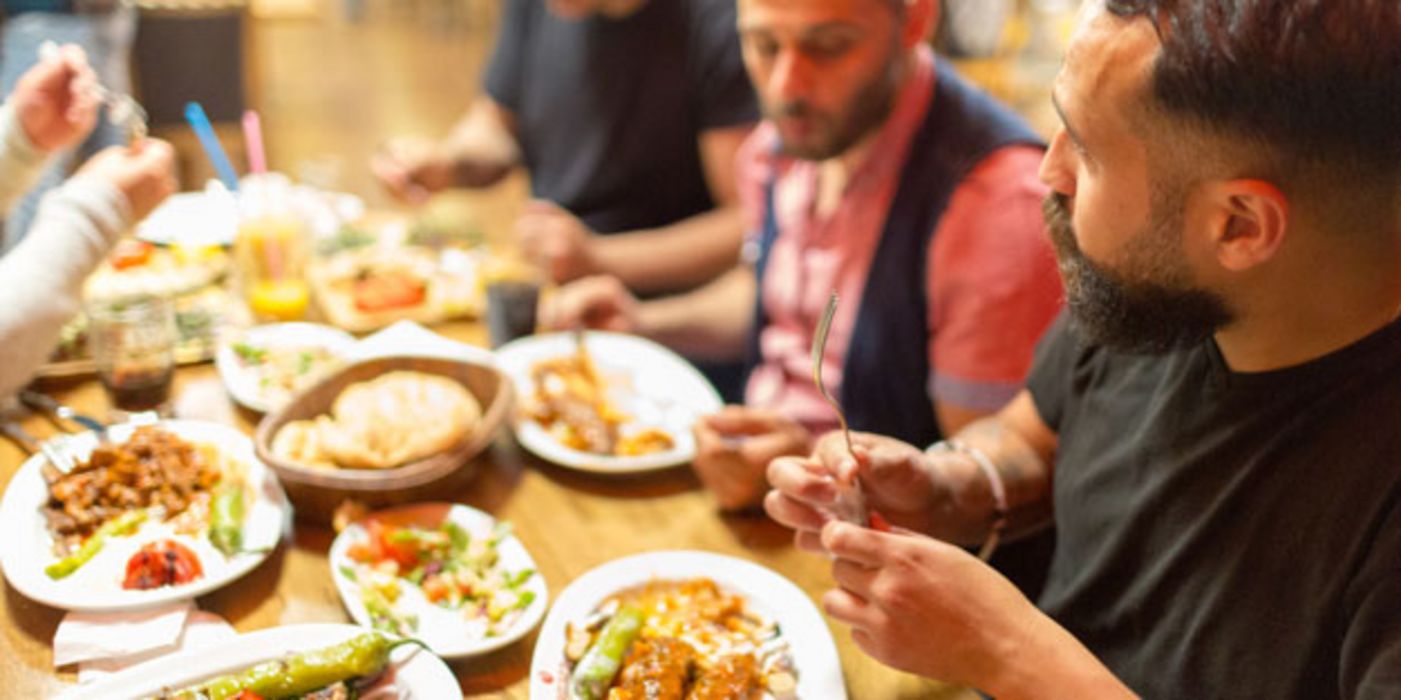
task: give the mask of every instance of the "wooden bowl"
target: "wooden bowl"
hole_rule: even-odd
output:
[[[476,470],[463,468],[491,443],[509,415],[513,396],[513,383],[494,367],[458,360],[418,357],[384,357],[365,361],[344,368],[294,397],[284,408],[266,416],[257,427],[254,446],[259,459],[276,471],[299,517],[314,522],[329,522],[336,508],[347,499],[357,500],[372,508],[426,499],[442,500],[445,492],[463,486]],[[441,452],[391,469],[327,469],[306,466],[274,456],[271,447],[274,435],[287,423],[329,414],[335,399],[348,387],[399,369],[443,376],[461,383],[482,405],[482,417],[478,427],[453,446]]]

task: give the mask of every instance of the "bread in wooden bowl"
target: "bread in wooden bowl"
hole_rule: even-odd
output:
[[[254,444],[259,458],[277,472],[301,518],[327,523],[338,504],[350,498],[376,508],[431,496],[441,498],[443,490],[463,485],[474,470],[463,468],[494,439],[509,414],[513,393],[512,383],[496,368],[471,362],[437,358],[393,357],[370,360],[346,367],[294,397],[284,408],[265,417],[258,428]]]

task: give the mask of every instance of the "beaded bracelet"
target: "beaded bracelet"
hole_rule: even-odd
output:
[[[978,557],[984,561],[988,561],[998,545],[1002,533],[1008,522],[1008,505],[1005,485],[1000,473],[992,461],[983,450],[956,439],[948,439],[936,443],[929,448],[930,453],[950,452],[964,455],[973,461],[988,480],[993,501],[993,517],[986,540],[979,550]]]

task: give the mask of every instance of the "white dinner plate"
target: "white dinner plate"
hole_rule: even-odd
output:
[[[762,566],[733,557],[698,551],[661,551],[622,558],[590,570],[562,591],[548,614],[537,641],[531,667],[531,700],[556,700],[566,696],[561,689],[565,661],[566,623],[586,620],[605,599],[619,591],[657,579],[711,578],[724,589],[743,595],[754,612],[779,624],[783,638],[790,644],[798,676],[797,697],[807,700],[845,700],[847,696],[837,649],[826,624],[808,595],[787,579]]]
[[[256,326],[221,341],[215,357],[215,363],[220,377],[230,396],[238,403],[254,411],[266,413],[278,409],[288,399],[278,402],[259,387],[258,375],[254,369],[244,364],[232,347],[237,341],[271,349],[316,346],[326,348],[344,361],[348,361],[356,341],[354,337],[342,330],[315,323],[293,322]]]
[[[58,700],[139,700],[151,697],[167,689],[181,689],[224,675],[239,672],[263,662],[338,644],[365,632],[364,628],[340,624],[303,624],[261,630],[242,635],[215,646],[175,653],[146,662],[66,693]],[[390,698],[423,700],[461,697],[461,690],[455,678],[443,661],[422,649],[406,645],[391,651],[390,662],[394,685],[401,691],[398,695],[373,696],[382,700]]]
[[[157,425],[189,442],[210,444],[245,466],[247,482],[257,499],[246,506],[243,534],[244,545],[250,550],[226,558],[203,537],[175,534],[164,524],[148,522],[132,536],[114,538],[91,560],[67,578],[52,580],[43,569],[54,561],[51,535],[40,509],[48,501],[48,489],[41,472],[45,457],[34,456],[24,463],[9,484],[0,505],[0,533],[4,533],[6,545],[0,548],[0,566],[11,587],[32,600],[57,608],[82,611],[111,611],[141,609],[197,597],[234,581],[262,563],[291,525],[291,508],[275,475],[256,458],[251,440],[232,427],[200,421],[172,420]],[[173,539],[191,549],[199,558],[204,575],[187,584],[142,591],[121,589],[126,562],[144,545],[158,539]],[[114,443],[125,441],[137,426],[126,424],[112,427],[109,432]],[[84,435],[87,451],[97,444],[90,433]]]
[[[624,457],[592,454],[566,447],[553,438],[541,425],[517,412],[512,421],[518,442],[532,453],[555,464],[584,471],[621,474],[658,470],[691,462],[696,452],[691,428],[698,417],[719,411],[724,405],[717,391],[694,367],[677,354],[650,340],[623,334],[592,331],[586,334],[586,347],[609,387],[608,397],[615,406],[634,417],[637,426],[662,428],[673,437],[674,445],[671,450],[645,455]],[[520,406],[527,405],[536,390],[530,375],[532,366],[540,361],[573,355],[577,351],[573,333],[556,333],[528,337],[506,344],[497,351],[498,367],[514,381]]]
[[[548,607],[548,590],[535,562],[516,537],[510,534],[498,546],[500,565],[509,571],[531,570],[537,572],[524,584],[524,589],[534,593],[535,598],[509,628],[499,636],[485,637],[472,629],[459,611],[441,607],[428,601],[417,586],[401,581],[402,595],[398,603],[401,611],[418,616],[418,629],[412,636],[427,643],[433,652],[445,659],[457,659],[480,655],[506,646],[522,638],[538,625]],[[379,511],[369,516],[401,524],[411,523],[421,527],[433,527],[448,518],[466,530],[474,537],[488,537],[498,522],[486,513],[460,504],[424,503]],[[343,569],[356,565],[346,554],[351,545],[367,540],[367,532],[360,522],[349,526],[338,535],[331,547],[328,557],[333,578],[342,601],[352,617],[358,624],[368,627],[372,625],[371,617],[364,605],[357,580],[347,576]]]

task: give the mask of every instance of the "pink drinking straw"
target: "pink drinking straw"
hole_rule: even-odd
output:
[[[257,112],[253,110],[246,110],[243,116],[242,123],[251,172],[255,174],[267,173],[266,160],[260,119]]]

